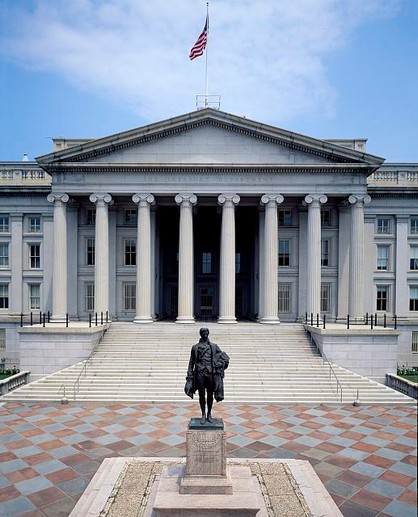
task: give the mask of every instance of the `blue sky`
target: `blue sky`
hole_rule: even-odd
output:
[[[418,0],[211,0],[210,5],[210,28],[208,52],[209,93],[221,95],[221,110],[318,138],[368,138],[368,152],[397,162],[418,162]],[[25,152],[32,158],[52,151],[51,137],[100,137],[195,110],[195,94],[204,92],[205,57],[189,61],[188,52],[205,24],[206,1],[197,0],[0,0],[0,160],[20,160]]]

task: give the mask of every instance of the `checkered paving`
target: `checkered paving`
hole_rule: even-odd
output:
[[[214,415],[224,419],[226,427],[228,456],[243,458],[291,458],[309,461],[345,516],[350,517],[417,517],[417,481],[416,406],[287,406],[272,404],[218,404]],[[183,404],[118,404],[82,403],[65,405],[45,403],[5,403],[0,405],[0,517],[63,517],[69,514],[104,458],[119,456],[147,456],[178,457],[185,456],[185,429],[190,418],[198,415],[198,403],[193,401]]]

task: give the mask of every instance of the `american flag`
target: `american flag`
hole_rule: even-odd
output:
[[[196,42],[192,48],[191,49],[189,55],[190,60],[192,60],[196,58],[197,57],[202,56],[204,51],[206,47],[208,34],[209,23],[209,19],[207,14],[205,25],[202,32],[199,36]]]

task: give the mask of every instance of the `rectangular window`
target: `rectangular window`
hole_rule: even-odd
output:
[[[1,243],[0,246],[0,267],[5,268],[9,267],[9,244],[7,243]]]
[[[95,264],[95,238],[94,238],[88,237],[90,238],[86,238],[86,265],[90,266],[94,266]]]
[[[410,286],[410,297],[409,310],[412,311],[418,311],[418,286]]]
[[[279,248],[278,265],[281,266],[290,266],[290,240],[288,239],[279,239]]]
[[[136,284],[134,283],[124,283],[123,286],[124,306],[124,310],[127,311],[132,311],[136,310]]]
[[[124,251],[125,263],[124,261],[125,266],[135,266],[136,264],[136,240],[134,239],[125,239],[124,242]]]
[[[378,218],[377,221],[377,234],[389,234],[390,232],[390,219],[388,218]]]
[[[320,309],[322,313],[326,313],[330,312],[331,302],[331,285],[329,284],[322,284],[321,287],[321,297],[320,304],[321,308]]]
[[[291,210],[279,210],[278,217],[278,222],[279,226],[291,226],[292,224],[292,214]]]
[[[41,232],[41,217],[39,216],[29,216],[28,221],[28,231],[32,233],[37,233]]]
[[[418,246],[410,246],[410,270],[418,271]]]
[[[86,225],[94,225],[95,223],[95,218],[96,212],[95,208],[87,208],[86,211]]]
[[[384,271],[390,270],[389,269],[389,246],[387,245],[378,245],[377,248],[377,270]]]
[[[235,256],[235,270],[236,274],[240,274],[242,272],[241,267],[241,253],[237,252]]]
[[[388,287],[386,286],[378,286],[377,288],[376,305],[376,310],[379,311],[387,311],[388,309]]]
[[[411,217],[410,222],[410,233],[413,234],[418,234],[418,217]]]
[[[8,309],[9,307],[9,288],[8,284],[0,284],[0,309]]]
[[[330,241],[327,239],[322,239],[321,242],[321,266],[322,266],[326,267],[330,265],[329,255],[330,247]]]
[[[291,309],[290,310],[291,304],[291,284],[278,284],[278,312],[283,313],[289,313]]]
[[[211,274],[212,272],[212,253],[210,252],[203,252],[202,255],[202,273],[205,274]]]
[[[411,348],[412,353],[418,353],[418,331],[412,331],[412,350]]]
[[[41,287],[40,284],[32,284],[30,285],[29,286],[29,309],[32,310],[39,310],[40,308],[40,291]]]
[[[321,209],[321,225],[325,227],[331,226],[331,210],[327,209],[323,209],[322,211]]]
[[[0,218],[0,231],[1,233],[5,233],[9,232],[9,216],[1,215]]]
[[[40,244],[31,244],[33,245],[29,245],[29,268],[32,269],[40,269],[41,266],[40,261]]]
[[[124,212],[124,224],[129,225],[136,225],[137,223],[137,210],[135,209],[125,209]]]
[[[94,283],[85,283],[85,311],[90,312],[94,311]]]

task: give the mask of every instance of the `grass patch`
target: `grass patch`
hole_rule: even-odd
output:
[[[399,375],[398,373],[399,376],[411,382],[418,383],[418,374],[414,375]]]

